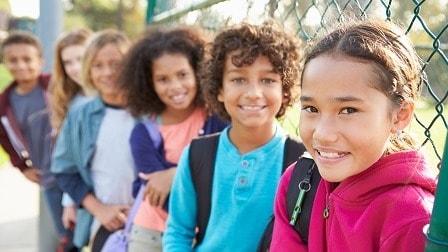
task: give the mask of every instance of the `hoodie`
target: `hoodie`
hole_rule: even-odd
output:
[[[424,251],[426,239],[423,233],[423,226],[430,222],[436,184],[436,174],[419,151],[403,151],[383,157],[366,170],[354,176],[350,177],[338,184],[325,181],[320,182],[312,210],[309,233],[308,245],[304,244],[297,233],[289,223],[289,218],[286,207],[286,195],[293,168],[289,167],[281,179],[275,201],[274,211],[275,221],[270,251],[395,251]],[[328,216],[324,218],[324,211],[329,212]]]

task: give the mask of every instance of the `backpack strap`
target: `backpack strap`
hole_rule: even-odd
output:
[[[315,164],[309,153],[305,152],[305,154],[300,157],[295,166],[292,175],[287,192],[286,198],[287,202],[286,203],[288,214],[291,219],[290,223],[298,233],[304,243],[308,242],[309,227],[312,208],[318,185],[321,179],[321,177]]]
[[[220,133],[217,133],[194,139],[190,142],[189,159],[190,171],[193,184],[195,189],[197,201],[197,223],[198,231],[196,235],[196,244],[199,244],[203,239],[207,227],[211,209],[211,205],[212,185],[215,162],[215,160]]]
[[[143,120],[142,122],[146,128],[152,141],[154,146],[156,150],[158,149],[162,142],[162,139],[156,123],[151,119],[148,118],[148,119]]]
[[[302,142],[299,140],[288,135],[285,141],[283,164],[282,171],[282,175],[286,169],[294,162],[298,160],[298,156],[299,157],[305,152],[305,148]]]

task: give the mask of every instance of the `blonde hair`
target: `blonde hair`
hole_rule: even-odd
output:
[[[90,77],[90,72],[92,65],[92,63],[97,54],[101,49],[107,45],[111,44],[116,46],[122,55],[124,56],[128,50],[130,46],[130,42],[126,35],[118,30],[110,29],[107,29],[97,32],[92,36],[88,40],[82,63],[82,78],[85,86],[89,88],[95,89]]]
[[[51,120],[52,127],[56,130],[59,130],[68,110],[69,104],[73,97],[78,93],[83,91],[82,83],[77,83],[69,77],[65,70],[64,63],[62,59],[62,51],[71,46],[84,45],[88,37],[92,32],[87,29],[81,28],[64,33],[58,40],[55,48],[53,68],[49,86],[50,100],[50,104],[52,109]]]

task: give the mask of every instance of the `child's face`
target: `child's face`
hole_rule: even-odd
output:
[[[91,81],[95,87],[98,91],[104,101],[112,104],[116,104],[117,99],[121,99],[119,89],[117,83],[117,76],[118,72],[123,60],[123,57],[116,45],[111,44],[107,44],[102,48],[98,51],[93,60],[90,67],[90,75]]]
[[[4,48],[3,53],[3,60],[5,67],[10,73],[12,75],[13,79],[17,81],[19,85],[24,84],[35,84],[42,70],[43,66],[43,60],[39,53],[38,49],[35,46],[27,44],[10,44]]]
[[[152,66],[154,89],[160,99],[166,106],[166,110],[174,111],[187,110],[194,108],[194,102],[197,92],[197,87],[195,73],[187,58],[181,54],[170,54],[166,53],[163,54],[153,62]]]
[[[226,57],[223,73],[223,86],[218,96],[218,101],[223,102],[226,110],[231,119],[233,128],[239,127],[246,128],[272,127],[276,115],[280,109],[283,102],[282,81],[280,73],[274,72],[273,65],[266,56],[259,56],[252,65],[237,67],[231,63],[231,54]]]
[[[393,114],[391,107],[391,103],[386,95],[374,88],[376,80],[373,65],[359,62],[346,57],[337,59],[333,57],[324,55],[311,60],[307,65],[303,73],[301,97],[301,112],[299,128],[301,136],[307,150],[313,157],[323,178],[331,182],[340,182],[367,169],[383,155],[389,135],[394,129]]]
[[[61,50],[61,57],[65,72],[67,73],[68,77],[81,86],[82,80],[81,68],[82,56],[86,48],[82,45],[73,45],[65,48]]]

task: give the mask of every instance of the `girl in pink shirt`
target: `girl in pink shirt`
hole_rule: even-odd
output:
[[[228,125],[208,112],[202,97],[197,71],[204,54],[205,39],[198,30],[190,27],[179,27],[170,29],[153,28],[144,33],[141,39],[135,43],[128,54],[120,79],[128,93],[128,106],[134,116],[142,118],[142,122],[137,124],[133,130],[130,141],[135,167],[140,176],[133,184],[134,197],[141,186],[145,186],[144,195],[144,200],[140,205],[133,221],[128,249],[129,252],[147,251],[162,251],[161,242],[161,236],[165,228],[165,222],[167,218],[167,204],[171,185],[180,155],[184,147],[188,145],[192,139],[201,135],[218,132]],[[158,144],[145,126],[146,120],[152,120],[151,125],[155,125],[156,138],[161,139]]]
[[[286,194],[292,173],[293,166],[283,175],[277,192],[274,209],[275,221],[270,251],[423,251],[425,243],[422,227],[430,221],[436,183],[436,175],[417,148],[415,141],[404,130],[412,120],[416,100],[423,81],[419,59],[410,41],[401,29],[390,22],[370,21],[354,21],[340,26],[316,44],[306,57],[301,82],[301,111],[299,131],[306,148],[313,158],[323,179],[319,184],[312,209],[307,243],[303,241],[291,224],[286,205]]]

